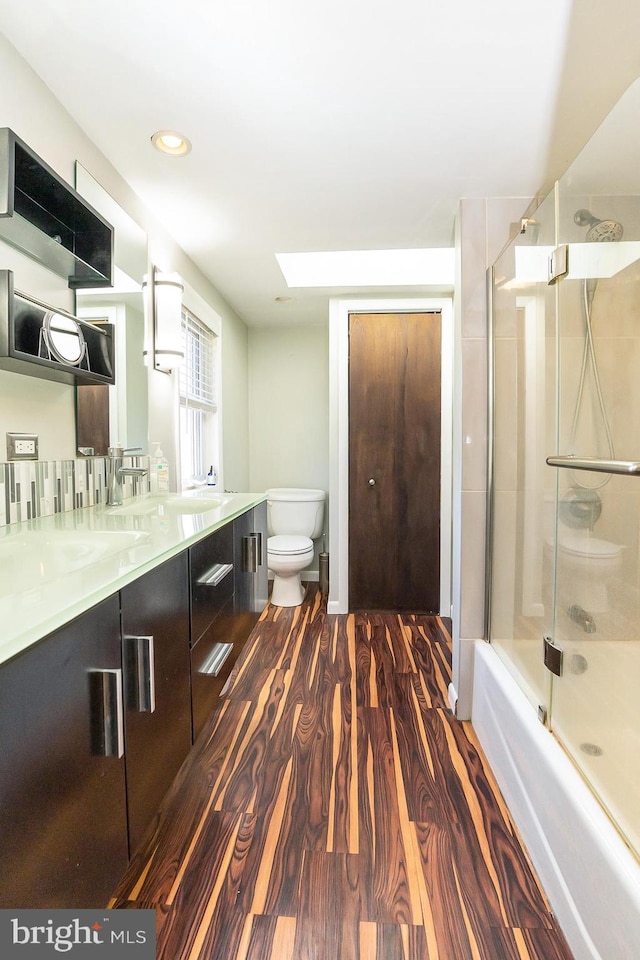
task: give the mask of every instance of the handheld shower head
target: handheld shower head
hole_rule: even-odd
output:
[[[579,209],[574,216],[574,222],[581,227],[589,226],[586,238],[586,242],[615,242],[620,241],[623,235],[623,228],[621,224],[613,219],[601,220],[593,216],[589,210],[585,209]]]

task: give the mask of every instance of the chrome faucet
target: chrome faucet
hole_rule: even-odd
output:
[[[585,633],[596,633],[596,624],[592,615],[577,604],[572,604],[567,611],[571,620],[578,624],[583,629]]]
[[[126,476],[145,476],[148,472],[147,468],[123,467],[123,460],[124,454],[140,451],[142,447],[129,448],[125,449],[118,445],[108,448],[107,465],[107,505],[121,505],[123,501],[122,496],[122,479]]]

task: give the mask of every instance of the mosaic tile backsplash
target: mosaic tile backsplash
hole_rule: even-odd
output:
[[[93,505],[105,503],[106,493],[107,460],[101,456],[74,460],[52,461],[20,461],[0,464],[0,526]],[[123,477],[123,499],[149,492],[149,480],[148,475],[141,477]],[[127,466],[149,468],[149,458],[145,456],[135,457],[125,457],[123,462]]]

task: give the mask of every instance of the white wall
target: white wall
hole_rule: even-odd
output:
[[[249,335],[250,480],[252,491],[262,491],[272,486],[294,486],[320,488],[328,492],[329,472],[329,453],[328,442],[329,406],[328,324],[320,326],[273,328],[250,328]]]
[[[249,467],[251,440],[249,432],[250,415],[249,404],[249,332],[243,323],[227,323],[223,324],[221,349],[222,385],[222,400],[221,404],[223,457],[222,462],[223,480],[225,489],[239,491],[251,491],[257,489],[253,485]]]
[[[225,485],[234,489],[246,490],[249,482],[248,459],[247,354],[247,335],[245,326],[215,289],[141,202],[128,185],[5,38],[0,34],[0,126],[8,126],[67,182],[73,186],[75,160],[79,161],[148,234],[150,258],[161,270],[178,272],[221,317],[223,345],[223,404],[229,416],[229,429],[224,431]],[[36,392],[42,395],[42,404],[37,400],[29,426],[16,427],[27,402],[36,397],[33,377],[9,377],[0,371],[0,429],[34,429],[41,435],[41,458],[57,459],[72,456],[75,448],[74,387],[40,382]],[[14,270],[16,287],[52,305],[73,310],[73,296],[63,280],[0,242],[0,267]],[[168,457],[175,456],[177,431],[165,417],[176,415],[174,377],[150,370],[150,419],[152,427],[161,425],[174,450],[164,449]]]

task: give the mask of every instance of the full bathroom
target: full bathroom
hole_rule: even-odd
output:
[[[640,522],[637,485],[640,330],[640,188],[637,181],[638,71],[627,64],[578,117],[573,141],[559,122],[550,133],[545,178],[529,189],[524,176],[502,191],[500,181],[419,206],[394,178],[382,186],[366,183],[356,148],[346,160],[348,189],[333,209],[318,186],[343,152],[341,142],[327,147],[295,213],[280,214],[287,188],[253,165],[238,210],[265,205],[278,228],[279,250],[294,247],[290,226],[307,206],[315,210],[318,249],[355,194],[365,193],[373,222],[406,210],[405,246],[415,246],[429,217],[445,224],[433,244],[450,255],[451,268],[420,284],[381,282],[289,287],[265,268],[257,249],[272,238],[256,230],[240,270],[226,257],[238,229],[218,195],[215,227],[187,228],[182,158],[152,156],[167,179],[149,204],[140,178],[126,175],[48,77],[22,27],[7,21],[7,37],[0,36],[0,125],[16,135],[114,231],[112,288],[77,285],[0,232],[0,265],[17,290],[60,313],[114,331],[115,384],[52,381],[0,360],[0,441],[37,437],[37,459],[0,456],[0,561],[5,585],[0,610],[33,647],[88,613],[94,589],[104,615],[88,621],[95,639],[117,621],[117,633],[140,640],[123,669],[140,670],[137,692],[143,721],[167,693],[145,687],[155,631],[157,663],[165,656],[161,631],[170,623],[185,641],[173,723],[179,745],[154,765],[166,767],[163,797],[204,727],[228,737],[230,753],[205,757],[217,794],[195,800],[193,849],[207,802],[225,825],[214,846],[220,874],[196,874],[203,922],[190,956],[218,960],[204,921],[224,901],[238,959],[258,957],[262,933],[274,959],[302,960],[292,907],[259,888],[239,929],[230,884],[245,841],[261,820],[248,775],[268,748],[277,754],[266,790],[280,818],[272,821],[274,873],[287,862],[273,832],[291,833],[305,897],[329,875],[343,910],[356,916],[353,957],[490,957],[498,939],[506,960],[632,960],[640,949],[640,850],[636,625],[640,608]],[[349,316],[353,313],[426,313],[440,322],[436,533],[431,543],[438,600],[418,615],[349,607]],[[380,757],[351,717],[376,717],[406,687],[415,721],[419,797],[398,799],[406,824],[389,845],[413,850],[371,881],[348,873],[370,830],[381,859],[397,815],[374,816],[388,784],[379,770],[401,768],[410,754],[400,722],[386,720]],[[160,307],[152,298],[165,281],[180,286],[180,312],[193,343],[212,346],[205,399],[153,350]],[[469,789],[479,858],[462,851],[437,875],[428,871],[462,828],[430,800],[444,757],[453,759],[442,780]],[[136,893],[163,874],[151,846],[144,865],[133,857],[160,803],[146,798],[117,854],[120,906],[136,903]],[[304,169],[274,96],[258,119],[266,143],[280,140],[287,157],[277,172],[298,190]],[[305,795],[314,824],[299,833],[283,810],[301,768],[319,791]],[[248,153],[209,142],[210,180]],[[87,567],[85,599],[64,597],[81,573],[69,550],[79,536]],[[574,52],[589,19],[569,1],[550,8],[565,11]],[[398,903],[388,912],[367,902],[370,890],[385,888],[398,881]],[[105,718],[122,693],[110,674],[95,693]],[[306,906],[322,934],[335,906],[316,896]],[[300,768],[288,766],[283,741],[294,732],[305,751]],[[384,236],[364,221],[350,243],[383,247]],[[29,687],[10,705],[16,746]],[[101,652],[89,643],[78,662],[92,675]],[[126,748],[130,795],[146,794]],[[148,480],[154,456],[169,478],[160,490]],[[46,692],[59,663],[47,660],[36,688]],[[12,540],[35,531],[36,561]],[[370,473],[365,490],[385,506],[378,474]],[[248,711],[250,678],[262,681],[255,714]],[[118,578],[121,607],[111,606],[107,578]],[[179,580],[164,580],[155,564],[163,555]],[[8,644],[1,665],[17,663],[23,651]],[[459,915],[458,933],[445,905],[452,890]],[[231,818],[234,796],[242,796],[242,827]],[[150,740],[125,730],[144,758]],[[41,887],[39,905],[67,906]],[[487,814],[482,805],[484,784],[497,798]],[[15,865],[20,856],[17,834],[6,844]],[[237,102],[229,116],[238,128],[245,104]],[[152,112],[157,129],[167,122],[157,102]],[[90,554],[96,541],[105,553],[95,568]],[[378,109],[386,109],[387,96],[376,83]],[[264,287],[260,300],[242,271]],[[320,689],[324,698],[310,708],[306,698]],[[227,681],[236,683],[237,700],[226,698]],[[420,658],[429,641],[431,673]],[[361,130],[356,103],[350,128]],[[420,725],[434,715],[436,734]],[[38,819],[26,811],[25,832]]]

